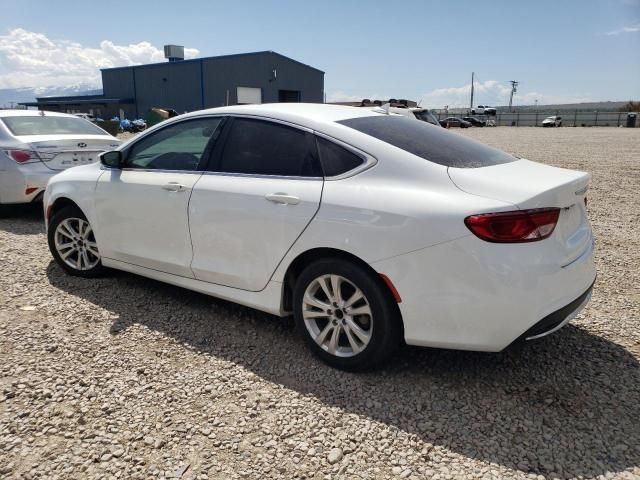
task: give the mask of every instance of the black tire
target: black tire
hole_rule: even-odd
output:
[[[81,269],[75,268],[67,263],[61,256],[56,247],[56,232],[60,224],[66,220],[73,219],[81,219],[89,223],[83,212],[76,206],[71,205],[63,208],[54,214],[50,220],[48,226],[48,243],[50,251],[56,262],[67,273],[71,275],[89,278],[97,277],[103,275],[106,270],[103,266],[100,259],[95,266],[87,269]],[[92,233],[90,237],[95,241]]]
[[[370,369],[388,360],[402,342],[403,330],[399,309],[386,285],[381,278],[356,263],[341,258],[331,258],[316,261],[308,265],[297,278],[293,294],[294,316],[297,328],[314,354],[331,366],[342,370],[359,371]],[[354,286],[360,289],[368,303],[371,313],[370,321],[371,334],[368,343],[362,350],[352,356],[338,356],[330,353],[316,342],[306,325],[303,313],[303,298],[306,291],[322,275],[337,275],[347,280],[346,287],[347,291]],[[339,341],[349,347],[346,331],[339,327]],[[361,317],[348,317],[353,321]],[[327,323],[332,321],[327,317]]]

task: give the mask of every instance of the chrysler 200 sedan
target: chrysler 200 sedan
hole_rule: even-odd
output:
[[[159,124],[113,151],[102,154],[101,163],[72,168],[53,177],[44,197],[50,250],[58,264],[70,274],[94,278],[108,267],[128,271],[282,316],[292,314],[308,346],[329,365],[350,370],[364,369],[387,359],[402,341],[412,345],[498,352],[517,340],[532,340],[556,331],[574,317],[588,302],[595,277],[592,234],[585,207],[589,175],[521,159],[425,122],[359,108],[313,104],[272,104],[216,108],[190,113]]]

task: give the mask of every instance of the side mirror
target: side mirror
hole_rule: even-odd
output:
[[[104,165],[111,168],[122,168],[122,164],[123,158],[121,151],[108,151],[100,154],[100,162]]]

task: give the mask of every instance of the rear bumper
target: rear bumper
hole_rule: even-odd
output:
[[[28,165],[21,168],[3,172],[0,176],[0,203],[5,204],[18,204],[39,201],[42,197],[47,185],[49,179],[59,172],[52,171],[43,166],[35,165]]]
[[[551,334],[562,328],[580,313],[587,305],[591,297],[594,283],[587,290],[576,299],[564,307],[550,314],[534,325],[522,335],[517,341],[529,341],[539,339]]]
[[[536,244],[490,244],[470,235],[450,242],[374,263],[372,268],[390,278],[403,300],[399,305],[405,329],[405,340],[408,344],[432,347],[498,352],[523,336],[532,337],[539,333],[549,333],[557,324],[544,331],[531,334],[532,329],[541,323],[541,319],[563,317],[560,322],[578,312],[584,305],[596,276],[593,254],[593,243],[590,238],[587,248],[577,259],[563,267],[558,262],[558,256],[549,254],[553,243],[543,241]],[[577,298],[582,300],[578,305],[573,305]]]

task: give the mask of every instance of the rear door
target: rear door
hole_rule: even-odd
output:
[[[174,123],[143,137],[125,151],[125,166],[121,169],[109,169],[100,177],[96,187],[95,204],[97,218],[96,235],[102,256],[108,258],[172,274],[194,278],[190,266],[192,255],[188,219],[188,206],[193,187],[202,174],[202,169],[220,130],[224,117],[204,117]]]
[[[246,117],[237,117],[232,119],[215,150],[211,165],[195,186],[189,208],[190,228],[194,254],[191,266],[196,278],[204,281],[257,292],[264,288],[281,260],[312,219],[319,208],[323,183],[323,179],[311,132],[299,127],[276,121]]]

